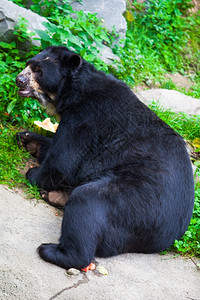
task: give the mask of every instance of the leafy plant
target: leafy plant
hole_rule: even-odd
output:
[[[200,32],[200,14],[190,15],[188,9],[193,6],[190,0],[175,0],[171,1],[165,0],[157,1],[153,0],[147,1],[141,4],[134,0],[129,2],[128,10],[125,15],[128,25],[128,29],[124,47],[114,49],[115,53],[120,57],[121,61],[115,63],[119,68],[114,70],[115,75],[122,79],[132,86],[144,82],[150,79],[153,83],[158,82],[162,85],[165,80],[163,74],[170,72],[179,72],[183,74],[187,73],[189,77],[192,73],[199,75],[200,44],[199,36]],[[190,94],[198,97],[200,93],[198,82],[198,78],[193,77],[194,85],[194,93],[191,89]]]
[[[70,7],[69,2],[68,0],[32,0],[33,5],[31,5],[31,10],[37,13],[38,14],[43,16],[47,18],[52,18],[50,17],[55,16],[61,14],[61,16],[64,12],[66,13]]]
[[[199,115],[195,116],[190,116],[185,113],[176,113],[169,109],[167,110],[162,107],[154,102],[153,101],[149,108],[151,109],[165,122],[169,125],[182,136],[186,139],[191,141],[197,137],[200,136],[200,117]]]
[[[198,256],[200,256],[200,184],[196,182],[195,191],[195,200],[193,214],[190,224],[187,230],[182,238],[178,241],[177,240],[174,242],[173,249],[179,252],[186,254],[190,254]],[[198,171],[197,170],[199,176],[200,174],[198,169]]]
[[[22,7],[27,7],[28,5],[28,0],[13,0],[15,1],[9,0],[10,1],[11,1],[18,5]]]
[[[71,6],[67,2],[63,0],[61,5],[61,1],[51,0],[52,1],[47,1],[49,6],[50,5],[56,6],[56,8],[47,19],[52,23],[44,23],[45,28],[46,26],[46,31],[38,30],[37,31],[41,39],[42,47],[43,49],[50,45],[65,45],[70,49],[79,53],[82,57],[91,62],[97,67],[106,71],[108,70],[108,66],[101,60],[100,55],[103,46],[102,42],[106,43],[107,45],[111,45],[114,38],[102,24],[100,20],[96,16],[96,14],[87,13],[82,11],[74,11]],[[56,5],[58,1],[60,5]],[[44,17],[46,15],[43,13]]]
[[[2,128],[1,126],[0,133],[0,182],[5,184],[9,183],[14,186],[14,180],[16,180],[20,183],[24,183],[24,178],[19,172],[19,168],[22,167],[22,155],[20,150],[16,145],[13,140],[13,136],[10,131],[9,128]],[[13,166],[18,166],[14,168]]]
[[[114,67],[111,66],[110,68],[113,74],[120,79],[126,82],[129,86],[133,86],[138,83],[145,82],[150,79],[154,82],[159,80],[161,75],[165,72],[164,66],[159,61],[159,57],[156,51],[151,50],[145,46],[145,39],[143,40],[138,34],[136,27],[133,31],[134,32],[128,31],[126,37],[124,48],[116,46],[113,52],[121,59],[114,62]],[[140,33],[142,34],[142,29]]]
[[[17,130],[10,127],[3,127],[1,124],[0,129],[0,183],[8,185],[11,188],[18,186],[19,187],[23,187],[25,193],[31,197],[38,199],[40,198],[39,191],[37,187],[31,185],[25,178],[21,171],[23,170],[26,162],[29,156],[28,152],[24,151],[25,150],[19,148],[16,142],[15,135]]]
[[[161,58],[166,67],[170,70],[174,70],[177,65],[182,64],[181,57],[180,53],[182,53],[184,47],[187,45],[188,37],[185,31],[186,27],[186,20],[182,18],[182,14],[179,8],[180,1],[178,0],[169,1],[167,0],[157,1],[151,0],[146,3],[145,10],[138,12],[140,13],[134,12],[134,19],[132,23],[131,21],[130,28],[136,25],[138,29],[139,28],[145,28],[144,34],[145,38],[146,46],[157,52]]]

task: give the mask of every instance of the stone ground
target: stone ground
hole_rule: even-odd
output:
[[[198,259],[189,259],[174,255],[174,253],[170,253],[164,256],[158,255],[128,254],[106,259],[101,259],[97,258],[97,262],[108,270],[108,275],[101,275],[91,271],[73,276],[67,275],[66,270],[42,261],[37,254],[36,249],[42,242],[57,242],[60,230],[60,226],[62,218],[62,213],[58,210],[41,201],[27,200],[21,191],[14,191],[10,190],[4,186],[0,185],[0,235],[1,239],[0,248],[0,300],[73,300],[94,299],[99,300],[103,299],[110,300],[116,299],[153,300],[184,300],[191,299],[200,300],[200,271],[197,266],[200,262]]]

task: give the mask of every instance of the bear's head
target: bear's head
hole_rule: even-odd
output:
[[[31,59],[26,63],[26,67],[16,78],[16,84],[19,88],[18,94],[22,97],[31,97],[36,99],[40,102],[42,106],[47,107],[48,111],[55,112],[56,101],[59,89],[61,88],[63,79],[65,79],[66,84],[66,78],[70,81],[74,74],[79,68],[82,64],[82,58],[78,55],[69,50],[65,47],[61,46],[57,47],[53,46],[50,46],[40,53]]]

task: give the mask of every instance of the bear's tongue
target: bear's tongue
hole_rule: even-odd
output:
[[[25,95],[31,92],[27,90],[19,90],[20,93]]]
[[[31,94],[31,91],[30,90],[26,90],[20,89],[18,92],[19,95],[23,97],[25,97],[30,94]]]

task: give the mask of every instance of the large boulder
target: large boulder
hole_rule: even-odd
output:
[[[186,113],[190,115],[199,115],[200,113],[200,99],[196,99],[186,95],[174,90],[160,89],[149,89],[151,90],[146,90],[137,92],[136,94],[141,101],[148,105],[152,103],[152,101],[156,102],[164,108],[169,109],[175,112],[182,112]]]
[[[92,13],[97,13],[97,17],[98,17],[104,21],[106,27],[111,31],[114,25],[119,36],[120,38],[124,38],[126,33],[127,26],[125,18],[123,16],[124,11],[125,13],[126,7],[126,1],[124,0],[97,0],[99,1],[93,0],[82,0],[82,4],[76,0],[71,0],[71,4],[74,10],[81,10],[86,11]]]
[[[0,41],[9,42],[13,41],[16,37],[13,34],[14,28],[17,24],[20,17],[22,17],[28,20],[29,24],[28,26],[28,30],[35,33],[34,37],[38,37],[38,36],[35,31],[36,29],[45,30],[45,28],[42,24],[43,22],[47,22],[47,19],[38,15],[30,10],[24,8],[17,5],[10,1],[6,0],[1,0],[0,3]],[[38,45],[39,43],[40,42],[34,41],[34,44]]]
[[[34,37],[38,37],[38,34],[36,33],[36,29],[43,30],[47,29],[41,24],[44,22],[48,22],[46,18],[42,17],[28,9],[26,9],[15,4],[11,1],[5,0],[0,0],[0,41],[9,42],[16,40],[16,36],[13,34],[14,28],[17,24],[20,17],[25,18],[28,22],[28,31],[35,33]],[[125,36],[126,26],[126,22],[122,14],[125,9],[125,1],[121,0],[115,0],[115,6],[111,0],[111,2],[102,0],[97,2],[93,0],[86,1],[85,0],[82,7],[79,3],[74,2],[73,5],[74,10],[77,9],[82,9],[86,11],[93,13],[97,12],[99,17],[105,21],[105,26],[108,26],[108,29],[112,29],[113,25],[115,26],[121,38]],[[109,64],[115,59],[117,58],[109,47],[103,46],[100,52],[100,56],[103,61]],[[27,43],[20,45],[20,49],[29,51],[30,43]],[[40,45],[39,41],[34,40],[32,44]]]
[[[126,1],[124,0],[82,0],[82,4],[76,0],[71,0],[71,4],[74,10],[81,10],[92,13],[97,13],[97,17],[101,19],[110,32],[114,27],[118,36],[114,43],[117,43],[121,40],[125,38],[127,28],[127,24],[125,19],[123,15],[126,9]],[[113,60],[118,59],[118,57],[112,53],[112,50],[108,47],[104,46],[100,52],[100,56],[102,60],[108,64],[111,64]]]

